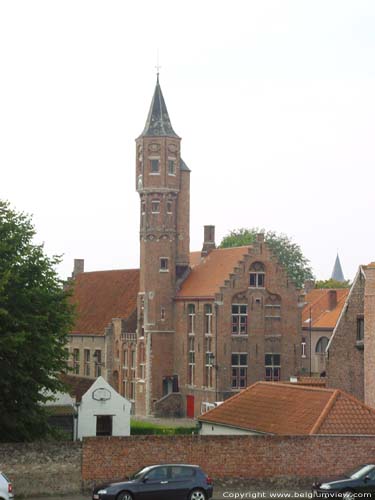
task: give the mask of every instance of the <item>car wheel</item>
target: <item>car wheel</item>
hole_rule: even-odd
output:
[[[117,496],[117,500],[133,500],[133,498],[132,494],[126,491],[123,492],[122,492]]]
[[[191,491],[189,495],[188,500],[206,500],[206,496],[204,492],[200,489],[195,489]]]
[[[344,490],[342,493],[342,497],[346,500],[351,500],[355,498],[355,494],[354,491],[350,490]]]

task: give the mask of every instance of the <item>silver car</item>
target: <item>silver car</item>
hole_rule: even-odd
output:
[[[10,481],[4,473],[0,471],[0,500],[13,500],[14,496],[12,483]]]

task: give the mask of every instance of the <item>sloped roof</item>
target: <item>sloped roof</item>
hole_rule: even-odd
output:
[[[355,398],[340,390],[270,382],[258,382],[228,399],[222,404],[199,417],[200,421],[265,433],[283,435],[331,434],[346,435],[354,434],[375,435],[375,410],[368,407]]]
[[[305,298],[306,305],[304,307],[302,311],[302,326],[309,329],[310,309],[311,309],[312,328],[327,329],[332,329],[335,327],[342,310],[345,304],[345,301],[349,293],[349,288],[343,288],[339,289],[314,289],[307,294]],[[330,309],[330,300],[329,293],[336,293],[337,302],[333,309]]]
[[[172,127],[170,119],[159,82],[159,77],[157,77],[157,81],[149,112],[144,129],[141,136],[148,136],[157,137],[161,136],[178,137]]]
[[[75,397],[76,402],[80,402],[83,396],[89,389],[95,381],[96,379],[92,378],[84,377],[62,373],[59,378],[66,385],[68,393],[71,397]]]
[[[139,289],[139,269],[133,269],[131,270],[121,270],[90,272],[81,273],[76,276],[72,285],[74,289],[72,301],[76,304],[76,310],[77,314],[76,321],[71,333],[104,335],[104,330],[110,323],[113,318],[120,318],[127,319],[136,309],[137,296]]]
[[[190,259],[192,269],[186,280],[183,283],[180,290],[177,294],[177,298],[198,297],[214,297],[215,293],[219,292],[219,288],[224,285],[224,281],[227,279],[244,255],[248,253],[249,246],[241,246],[243,247],[222,248],[212,250],[206,257],[202,258],[200,252],[191,252]]]

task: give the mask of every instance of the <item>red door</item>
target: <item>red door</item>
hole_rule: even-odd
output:
[[[194,418],[194,396],[192,395],[188,395],[186,396],[187,408],[187,417],[190,418]]]

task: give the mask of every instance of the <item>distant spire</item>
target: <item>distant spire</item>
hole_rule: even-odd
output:
[[[172,127],[159,82],[159,72],[160,66],[157,67],[157,80],[155,90],[146,122],[145,127],[141,135],[142,136],[152,136],[156,137],[161,136],[178,137]]]
[[[337,254],[334,266],[331,277],[331,279],[336,281],[343,282],[345,281],[339,257],[339,255]]]

